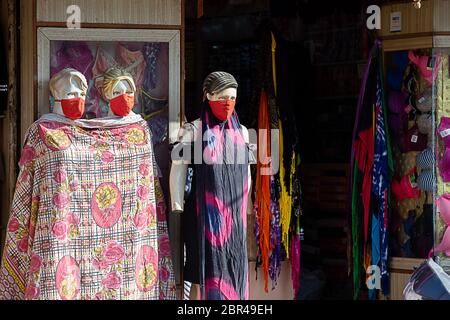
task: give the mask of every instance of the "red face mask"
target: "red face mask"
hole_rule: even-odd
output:
[[[110,100],[110,106],[113,113],[118,116],[127,116],[131,111],[134,106],[134,96],[126,94],[125,94],[118,96]]]
[[[234,110],[235,105],[235,101],[233,100],[219,100],[215,101],[209,101],[209,104],[211,108],[212,112],[216,118],[223,121],[230,118]]]
[[[72,120],[75,120],[81,118],[84,112],[85,106],[85,100],[82,98],[78,97],[78,98],[55,100],[57,102],[61,102],[62,111],[66,117]]]

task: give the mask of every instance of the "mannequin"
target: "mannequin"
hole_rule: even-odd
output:
[[[183,214],[183,232],[187,250],[185,270],[185,279],[193,284],[191,288],[190,296],[191,300],[202,299],[248,299],[248,291],[246,239],[246,204],[251,181],[248,157],[243,164],[232,162],[228,163],[224,152],[223,163],[216,164],[206,158],[221,149],[212,146],[213,151],[209,153],[210,144],[204,142],[202,148],[204,157],[201,163],[194,163],[194,179],[196,186],[192,189],[197,205],[191,205],[185,209],[185,188],[188,165],[193,161],[185,156],[180,159],[176,158],[180,147],[185,151],[211,132],[215,135],[219,147],[222,136],[227,137],[226,128],[242,139],[245,152],[248,153],[248,131],[244,126],[240,125],[234,107],[237,96],[237,83],[233,76],[224,72],[212,72],[205,80],[203,85],[204,103],[201,119],[186,124],[180,129],[178,142],[175,146],[172,156],[173,161],[170,176],[170,186],[172,214]],[[203,246],[217,253],[216,249],[224,255],[219,262],[205,255]],[[221,220],[222,225],[211,227],[221,229],[218,235],[211,229],[206,228],[203,232],[204,223]],[[228,261],[229,265],[238,266],[236,270],[219,271],[228,267],[220,267],[221,261]],[[212,211],[208,211],[210,206],[204,205],[214,197],[215,204],[221,204]],[[227,180],[233,180],[236,185],[228,185],[220,180],[220,176],[228,176]],[[242,207],[236,208],[229,204],[239,202]],[[226,189],[223,194],[213,188]],[[227,271],[233,274],[232,279],[228,279]],[[229,245],[236,251],[230,255]],[[238,172],[237,177],[233,176],[230,172]],[[196,207],[203,211],[196,214]],[[214,270],[213,265],[218,266],[218,270]],[[202,275],[202,267],[207,271]],[[239,149],[235,143],[231,145]],[[234,236],[240,240],[235,242]],[[220,174],[215,174],[216,168]],[[227,225],[231,220],[233,225]],[[222,150],[226,150],[224,145]]]
[[[115,68],[110,68],[105,72],[103,80],[102,93],[104,98],[109,104],[108,116],[126,116],[131,113],[134,106],[136,87],[133,79],[130,73],[121,69]]]
[[[79,119],[83,116],[84,112],[85,99],[88,86],[85,76],[75,69],[69,68],[65,68],[54,75],[51,79],[49,83],[50,92],[54,98],[53,113],[58,114],[73,120]]]
[[[67,109],[66,97],[82,95],[70,85],[73,81],[65,81],[67,74],[76,79],[73,71],[64,71],[50,79],[50,88],[61,105],[55,104],[55,112],[44,115],[29,127],[19,163],[20,170],[10,214],[0,269],[0,300],[144,300],[175,299],[175,287],[164,211],[160,206],[158,194],[157,173],[151,140],[151,134],[146,122],[141,116],[131,113],[123,117],[116,116],[92,119],[71,119],[66,117]]]
[[[125,117],[136,115],[132,110],[134,106],[136,90],[136,86],[132,75],[125,70],[113,67],[107,70],[103,76],[103,81],[101,91],[104,98],[109,103],[108,117],[114,116]],[[155,191],[156,207],[158,214],[158,239],[163,239],[163,243],[159,247],[169,247],[168,226],[167,228],[166,213],[167,209],[162,188],[160,182],[161,175],[154,156],[151,163],[154,169],[154,175],[153,179]],[[163,269],[167,271],[167,277],[160,277],[159,282],[161,299],[174,298],[174,293],[169,291],[175,287],[174,277],[171,254],[169,249],[169,251],[163,249],[158,252],[159,269]],[[143,125],[150,131],[147,122]],[[149,141],[153,146],[153,141]]]

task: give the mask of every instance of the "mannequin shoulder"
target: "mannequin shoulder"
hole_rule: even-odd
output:
[[[244,139],[246,143],[249,143],[249,133],[247,128],[241,124],[241,128]]]
[[[196,138],[198,134],[201,129],[201,119],[197,119],[191,122],[186,122],[179,130],[178,137],[178,141],[181,142],[193,142]]]

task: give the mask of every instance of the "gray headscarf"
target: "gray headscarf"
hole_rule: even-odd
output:
[[[235,78],[229,73],[220,71],[216,71],[209,74],[205,79],[203,83],[203,101],[205,101],[207,93],[212,94],[216,93],[229,88],[233,88],[238,89],[238,84]]]

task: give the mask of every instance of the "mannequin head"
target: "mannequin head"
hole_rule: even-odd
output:
[[[218,119],[222,121],[229,119],[234,111],[234,108],[237,96],[237,90],[238,84],[234,77],[229,73],[217,71],[209,74],[205,79],[203,85],[203,100],[208,100],[213,115]]]
[[[109,102],[110,109],[108,115],[126,116],[130,113],[134,105],[134,99],[136,88],[134,81],[130,73],[124,70],[116,68],[110,68],[104,73],[102,92],[104,99]]]
[[[86,94],[88,87],[86,79],[83,74],[76,70],[71,68],[65,68],[57,73],[50,79],[49,84],[50,91],[55,100],[53,109],[53,113],[59,114],[71,119],[74,120],[81,118],[84,113],[84,107]]]

